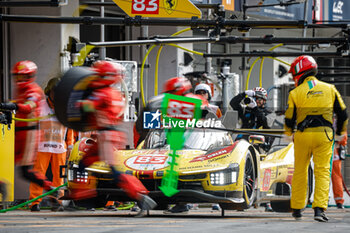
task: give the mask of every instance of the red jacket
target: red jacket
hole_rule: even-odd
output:
[[[17,88],[15,91],[15,98],[18,109],[16,112],[16,117],[18,118],[29,119],[36,118],[40,116],[42,102],[44,99],[44,94],[41,88],[37,83],[33,82],[32,83],[28,83],[24,88]],[[30,122],[16,121],[15,124],[16,127],[22,127],[36,125],[39,123],[37,122]]]
[[[97,129],[102,129],[115,126],[117,125],[123,115],[118,117],[121,111],[123,111],[124,106],[124,102],[121,93],[117,90],[109,86],[108,87],[96,89],[92,92],[94,93],[87,98],[94,103],[93,104],[95,111],[95,118]]]

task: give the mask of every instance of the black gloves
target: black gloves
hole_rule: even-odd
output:
[[[13,110],[17,110],[18,108],[17,104],[13,103],[9,102],[11,103],[0,103],[0,109],[4,110],[8,110],[12,111]]]
[[[0,124],[4,124],[7,125],[9,130],[10,130],[12,121],[12,112],[10,111],[2,111],[4,112],[0,112]]]

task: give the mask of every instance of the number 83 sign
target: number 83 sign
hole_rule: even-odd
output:
[[[194,16],[200,18],[201,16],[201,11],[188,0],[113,0],[115,4],[117,4],[125,13],[131,17],[137,16],[138,15],[144,17],[150,17],[171,18],[190,18]]]
[[[164,98],[162,104],[162,108],[163,118],[167,120],[169,118],[173,119],[174,120],[186,120],[199,119],[201,116],[201,105],[202,103],[200,99],[191,98],[182,96],[174,95],[166,93],[165,95],[164,93]]]

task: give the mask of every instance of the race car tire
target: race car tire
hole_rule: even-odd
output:
[[[95,125],[91,123],[94,120],[89,120],[92,116],[82,110],[79,106],[79,101],[84,100],[91,93],[91,89],[89,87],[89,83],[96,78],[95,72],[87,67],[73,67],[66,71],[60,80],[55,87],[54,92],[54,106],[55,114],[59,122],[65,126],[69,128],[73,129],[77,131],[90,131],[95,130]]]
[[[247,209],[251,207],[256,197],[256,187],[255,189],[257,176],[256,172],[256,168],[253,156],[254,156],[250,150],[247,151],[244,171],[243,186],[243,196],[244,200],[243,207],[245,209]]]
[[[271,201],[271,206],[274,212],[291,212],[292,210],[290,206],[290,200],[286,200],[288,201]],[[310,200],[312,195],[313,189],[313,170],[311,164],[308,169],[308,178],[307,197],[307,204],[311,204],[311,202]]]
[[[271,208],[272,208],[274,212],[291,212],[290,201],[290,200],[286,201],[271,201]]]

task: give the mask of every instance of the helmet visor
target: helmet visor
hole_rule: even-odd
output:
[[[207,93],[207,91],[203,90],[197,90],[195,93],[195,94],[199,94],[203,95]]]
[[[13,74],[14,79],[16,83],[26,82],[31,81],[34,77],[35,76],[23,74]]]

